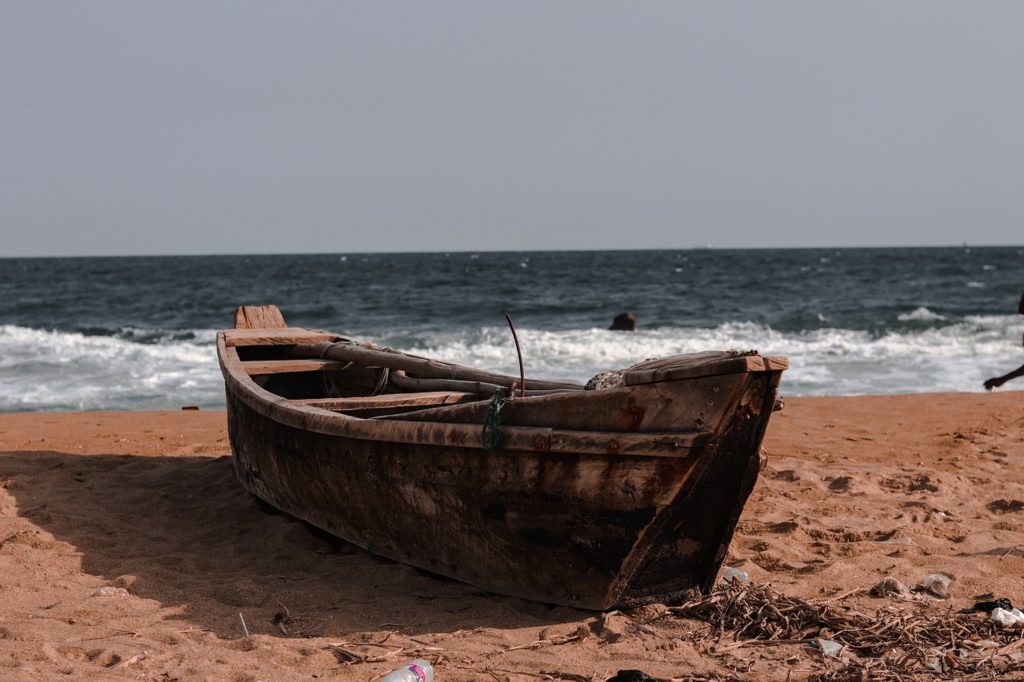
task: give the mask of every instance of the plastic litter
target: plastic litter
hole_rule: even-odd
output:
[[[977,601],[972,607],[960,610],[960,613],[969,613],[976,612],[991,613],[994,609],[999,608],[1010,612],[1014,608],[1010,600],[1006,598],[998,598],[990,601]]]
[[[745,571],[732,567],[727,567],[724,572],[720,580],[723,585],[732,582],[737,581],[743,584],[749,584],[750,580],[749,576]]]
[[[833,640],[819,638],[814,640],[809,644],[813,647],[816,648],[821,652],[823,656],[836,659],[840,659],[845,646]]]
[[[1012,627],[1024,623],[1024,612],[1017,609],[1007,610],[997,607],[991,611],[989,618],[1004,627]]]
[[[900,581],[892,576],[888,576],[872,587],[870,591],[870,595],[878,597],[895,597],[904,598],[910,596],[910,590]]]
[[[920,584],[914,586],[914,592],[924,592],[933,596],[939,599],[945,599],[949,597],[949,589],[954,580],[954,577],[941,573],[935,573],[925,577]]]
[[[90,596],[97,597],[126,597],[130,595],[127,590],[123,588],[107,587],[98,588],[92,592]]]
[[[381,678],[379,682],[433,682],[434,678],[434,671],[432,665],[426,659],[415,659],[402,668],[389,673]]]

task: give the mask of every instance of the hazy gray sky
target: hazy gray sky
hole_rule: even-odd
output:
[[[899,245],[1024,244],[1024,2],[545,2],[374,2],[6,2],[0,22],[0,255],[47,255],[435,250]]]

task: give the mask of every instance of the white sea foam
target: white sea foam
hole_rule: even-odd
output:
[[[841,395],[980,390],[984,379],[1019,364],[1015,342],[1017,318],[1009,316],[977,316],[946,326],[918,331],[892,331],[876,337],[865,331],[828,328],[786,334],[753,322],[729,322],[713,328],[666,328],[625,333],[598,329],[559,331],[519,330],[528,374],[581,381],[604,369],[624,367],[646,358],[716,349],[759,349],[762,354],[788,355],[792,367],[784,377],[784,392],[791,395]],[[506,328],[494,327],[471,333],[437,333],[424,338],[422,345],[405,350],[452,361],[517,374],[516,356]]]
[[[87,336],[82,334],[32,329],[11,325],[0,325],[0,411],[60,409],[175,409],[187,404],[214,406],[223,404],[223,386],[214,354],[213,330],[196,330],[194,340],[143,344],[108,336]]]
[[[909,313],[898,314],[897,319],[900,321],[936,321],[945,320],[946,317],[930,310],[926,307],[919,307]]]
[[[620,333],[596,328],[556,331],[519,328],[528,375],[582,381],[605,369],[626,367],[646,358],[716,349],[758,349],[764,354],[788,355],[792,368],[784,375],[783,392],[788,395],[845,395],[945,391],[979,391],[983,380],[1019,365],[1019,316],[971,316],[928,329],[893,331],[879,335],[850,329],[828,328],[786,333],[752,322],[730,322],[710,328],[662,328]],[[0,411],[63,409],[174,409],[191,403],[210,408],[223,405],[223,384],[214,354],[214,330],[194,330],[194,339],[145,344],[119,338],[0,325]],[[494,326],[475,330],[406,334],[401,337],[366,338],[422,355],[517,375],[515,350],[507,328]],[[907,314],[935,322],[934,313],[922,308]]]

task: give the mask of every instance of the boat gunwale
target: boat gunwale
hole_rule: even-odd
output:
[[[217,351],[227,390],[265,417],[285,426],[337,437],[384,442],[482,449],[480,434],[481,426],[463,423],[366,419],[294,402],[258,386],[237,353],[237,344],[229,344],[228,335],[239,330],[226,330],[218,333]],[[509,425],[502,426],[503,444],[499,450],[545,452],[568,454],[598,454],[634,457],[682,457],[715,441],[715,434],[710,431],[638,433],[575,430]],[[266,345],[288,345],[274,342],[275,329],[261,329]],[[295,332],[302,331],[314,335],[329,335],[329,332],[291,328]],[[546,396],[535,396],[516,400],[543,400]],[[244,330],[252,336],[256,330]],[[749,368],[735,373],[748,373]]]

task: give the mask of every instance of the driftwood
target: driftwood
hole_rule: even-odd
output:
[[[402,370],[413,374],[422,379],[441,379],[482,382],[504,387],[519,383],[519,377],[510,376],[390,351],[373,349],[364,346],[341,343],[297,344],[289,353],[296,357],[327,359],[371,367],[385,367],[392,370]],[[531,380],[530,385],[537,389],[582,390],[583,386],[569,382]]]

